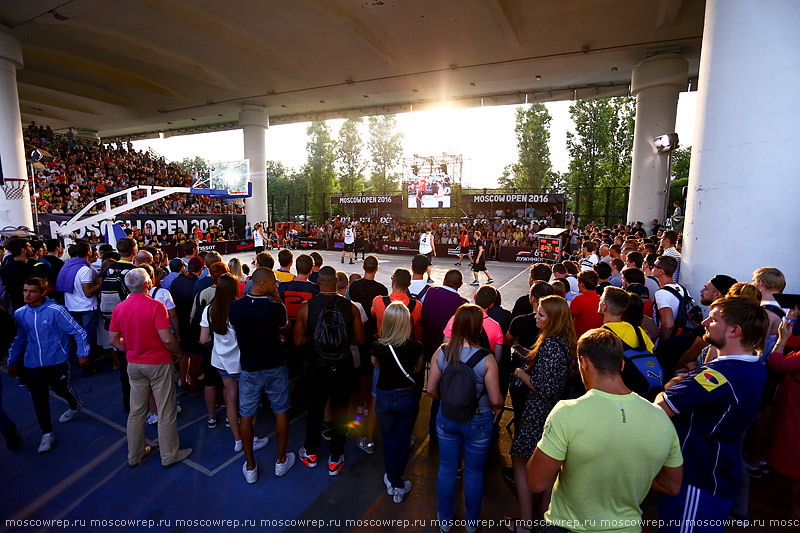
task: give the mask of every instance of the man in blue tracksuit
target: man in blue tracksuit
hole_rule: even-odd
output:
[[[21,355],[24,359],[24,380],[33,401],[35,413],[43,435],[38,450],[39,454],[49,452],[54,441],[50,416],[49,387],[68,402],[70,408],[60,416],[59,422],[64,423],[72,420],[81,407],[80,400],[70,387],[69,378],[68,355],[70,351],[70,335],[77,341],[77,352],[81,366],[88,364],[89,347],[86,333],[65,308],[46,297],[48,282],[42,278],[30,278],[24,282],[23,295],[26,305],[16,310],[14,316],[18,326],[18,331],[9,351],[8,372],[10,377],[17,377],[17,365]]]

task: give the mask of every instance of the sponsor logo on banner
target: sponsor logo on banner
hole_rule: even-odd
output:
[[[252,249],[256,248],[253,241],[248,242],[246,241],[242,241],[236,245],[236,251],[239,251]]]
[[[515,259],[516,262],[529,262],[533,263],[544,262],[545,258],[541,257],[539,252],[535,250],[521,250],[517,252]]]

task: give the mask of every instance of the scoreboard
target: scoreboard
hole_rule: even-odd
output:
[[[550,261],[560,261],[563,243],[562,242],[562,237],[558,236],[537,236],[537,242],[536,255],[538,258]]]

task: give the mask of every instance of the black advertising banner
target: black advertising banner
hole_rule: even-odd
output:
[[[492,193],[490,194],[462,194],[461,199],[462,203],[501,203],[540,204],[562,204],[565,200],[565,194],[552,194],[506,193],[500,193],[496,194]]]
[[[546,254],[534,248],[512,247],[499,247],[498,252],[498,260],[505,262],[540,263],[543,262],[547,262]]]
[[[330,201],[331,205],[344,204],[358,205],[367,204],[402,204],[402,195],[389,195],[367,196],[358,195],[360,196],[331,196]]]
[[[211,222],[226,229],[233,227],[239,236],[244,236],[245,216],[241,214],[195,215],[176,214],[168,215],[153,215],[125,213],[115,217],[114,223],[120,223],[124,229],[130,223],[130,227],[142,230],[146,227],[150,228],[152,234],[158,236],[176,234],[178,229],[182,230],[184,234],[189,235],[193,227],[197,224],[204,233]],[[39,214],[40,232],[46,236],[55,237],[59,227],[65,225],[74,215]],[[94,232],[99,236],[105,232],[100,230],[105,222],[95,224],[82,228],[76,232],[78,239],[86,237],[87,233]]]

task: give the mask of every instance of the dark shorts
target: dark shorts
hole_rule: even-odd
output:
[[[265,250],[265,246],[256,246],[255,249],[255,254],[257,254],[264,251]]]
[[[432,263],[433,252],[428,252],[430,253],[423,254],[428,260],[429,264],[433,264]]]
[[[487,271],[486,266],[484,261],[482,257],[480,262],[473,262],[472,266],[471,268],[473,272],[478,272]]]
[[[350,243],[350,244],[345,243],[344,246],[344,251],[347,252],[352,252],[354,249],[354,243]]]
[[[203,358],[203,371],[204,375],[203,382],[204,387],[216,387],[223,386],[223,382],[218,369],[212,366],[210,361],[211,359],[210,355]]]

